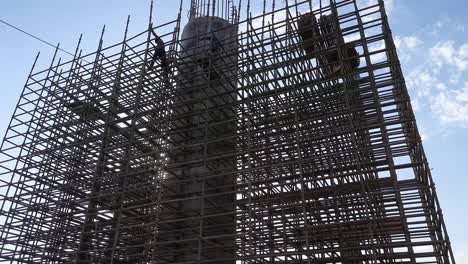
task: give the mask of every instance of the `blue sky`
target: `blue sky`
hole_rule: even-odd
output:
[[[468,175],[464,167],[468,164],[468,98],[468,17],[466,17],[466,0],[386,0],[393,32],[423,139],[425,148],[436,183],[440,199],[456,256],[459,264],[468,264],[468,231],[464,218],[468,218]],[[105,44],[111,44],[121,40],[127,15],[132,15],[129,33],[136,33],[145,29],[148,17],[149,0],[118,0],[106,1],[86,0],[74,1],[52,0],[1,0],[0,5],[0,18],[31,32],[52,43],[61,42],[61,47],[72,52],[80,33],[84,33],[83,46],[84,52],[92,52],[96,48],[102,25],[107,24]],[[53,49],[31,38],[0,24],[0,131],[2,138],[37,51],[41,52],[38,68],[46,68],[52,56]],[[177,0],[156,0],[155,9],[155,24],[175,18],[179,4]],[[254,5],[259,5],[264,1],[252,0]],[[61,53],[63,59],[68,60],[69,56]],[[371,0],[360,0],[365,4]]]

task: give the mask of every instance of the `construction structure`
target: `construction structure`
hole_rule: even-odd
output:
[[[64,62],[55,55],[47,70],[31,71],[1,146],[0,157],[0,263],[232,263],[337,263],[347,264],[370,263],[455,263],[443,217],[408,95],[382,0],[361,4],[355,0],[259,1],[203,0],[192,0],[187,25],[181,30],[185,15],[183,4],[176,19],[155,27],[150,20],[147,30],[135,36],[128,36],[128,23],[121,43],[105,47],[102,38],[95,53],[83,55],[78,44],[73,60]]]

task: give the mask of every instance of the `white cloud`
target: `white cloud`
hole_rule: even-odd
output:
[[[441,64],[446,63],[453,64],[454,58],[456,52],[455,50],[453,41],[440,41],[442,42],[438,42],[435,46],[430,49],[430,55],[434,62],[438,64],[439,65],[443,65]]]
[[[410,72],[407,78],[407,85],[410,90],[413,90],[413,95],[416,95],[418,97],[425,97],[430,96],[433,92],[434,87],[441,87],[445,85],[438,80],[439,71],[438,68],[432,68],[422,65],[422,67],[419,67]]]
[[[403,40],[407,48],[412,49],[416,47],[421,44],[422,44],[422,42],[418,37],[414,36],[408,36],[410,37],[405,37]]]
[[[456,260],[458,264],[468,264],[468,244],[459,244],[458,246],[454,246],[454,253]]]
[[[461,91],[457,91],[456,94],[456,100],[460,102],[463,102],[468,103],[468,82],[465,82],[465,86],[464,87]]]
[[[440,90],[446,90],[447,88],[446,84],[444,83],[439,82],[439,83],[436,84],[435,87]]]
[[[404,36],[406,37],[397,36],[394,38],[394,42],[397,49],[413,49],[422,44],[423,42],[420,38],[414,35],[410,36]]]
[[[466,82],[464,88],[460,90],[451,90],[443,92],[440,92],[436,95],[430,97],[431,108],[432,112],[438,116],[442,122],[451,123],[457,123],[464,127],[468,125],[468,82]]]
[[[395,7],[395,0],[388,0],[386,1],[385,2],[386,8],[388,13],[391,14]]]
[[[430,135],[428,133],[424,132],[421,132],[420,130],[420,136],[422,141],[426,142],[430,139]]]
[[[394,43],[396,48],[399,49],[401,48],[402,40],[400,36],[396,36],[394,39]]]
[[[432,61],[440,67],[444,64],[449,64],[447,65],[455,66],[457,71],[462,72],[466,71],[468,68],[468,43],[463,44],[457,48],[454,41],[440,41],[434,46],[430,49],[429,53]]]
[[[410,61],[415,52],[415,49],[423,44],[423,42],[419,37],[415,35],[410,35],[412,36],[395,36],[394,39],[395,46],[397,49],[399,55],[400,61],[406,63]]]
[[[419,65],[407,75],[407,82],[408,88],[412,91],[413,101],[416,105],[416,110],[426,107],[430,110],[432,114],[444,124],[448,124],[457,125],[463,127],[468,127],[468,80],[465,76],[468,69],[468,43],[463,43],[458,45],[455,41],[447,40],[439,41],[427,50],[427,61]],[[405,42],[400,38],[400,45],[409,49],[410,46],[418,45],[417,40],[409,39]],[[421,52],[419,49],[414,52]]]
[[[417,112],[418,111],[421,109],[421,105],[419,99],[415,98],[417,99],[412,99],[411,102],[411,106],[412,104],[413,111]]]
[[[464,43],[463,46],[462,44],[458,50],[459,56],[465,59],[468,58],[468,43]]]

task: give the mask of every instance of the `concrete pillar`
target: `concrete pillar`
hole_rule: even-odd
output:
[[[170,140],[175,148],[172,152],[169,167],[174,167],[168,179],[167,199],[178,199],[176,203],[171,204],[172,208],[163,209],[163,220],[174,219],[173,224],[162,224],[160,230],[164,242],[171,241],[162,251],[173,251],[174,255],[168,263],[194,262],[206,260],[216,261],[212,263],[235,263],[235,196],[233,192],[236,180],[235,172],[236,168],[235,144],[236,126],[236,111],[234,106],[228,106],[235,103],[236,97],[234,89],[237,85],[236,75],[237,71],[237,27],[218,17],[199,17],[190,20],[183,32],[174,100],[172,136]]]

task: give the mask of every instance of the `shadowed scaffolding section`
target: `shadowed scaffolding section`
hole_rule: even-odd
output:
[[[95,53],[82,55],[78,44],[73,60],[65,63],[55,56],[45,71],[31,71],[2,144],[0,154],[0,258],[3,263],[294,263],[455,263],[442,214],[409,99],[382,1],[362,6],[354,0],[316,1],[265,1],[258,11],[248,2],[218,1],[192,1],[187,25],[181,30],[182,17],[159,26],[150,25],[146,31],[132,37],[125,32],[121,43],[105,48],[102,38]]]

